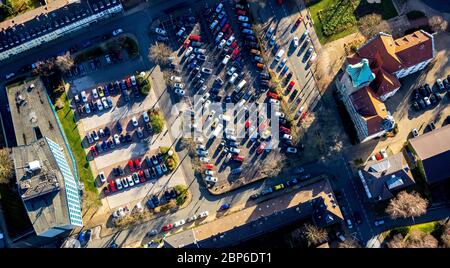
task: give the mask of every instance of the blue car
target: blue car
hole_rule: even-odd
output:
[[[80,232],[77,237],[77,240],[81,243],[85,242],[84,241],[84,237],[85,233],[84,232]]]
[[[104,87],[104,94],[105,96],[109,96],[109,90],[108,85],[105,84]]]
[[[101,147],[103,151],[106,151],[108,148],[107,142],[105,141],[104,140],[101,144]]]
[[[224,17],[223,17],[219,25],[219,28],[221,28],[227,23],[228,17],[226,16]]]
[[[280,45],[277,43],[276,43],[273,50],[274,53],[277,53],[278,49],[279,51]]]
[[[228,209],[232,206],[228,203],[224,203],[224,204],[220,206],[219,211],[223,211]]]
[[[121,126],[120,122],[117,122],[116,127],[118,131],[118,132],[122,132],[123,130],[122,126]]]
[[[281,72],[281,75],[284,75],[289,69],[288,65],[287,67],[286,65]]]
[[[151,199],[149,200],[148,200],[147,204],[151,209],[155,208],[155,206]]]

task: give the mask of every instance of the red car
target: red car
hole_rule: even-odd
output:
[[[134,172],[135,168],[134,167],[133,161],[131,160],[129,160],[128,163],[128,167],[130,171],[130,172]]]
[[[140,182],[145,182],[144,170],[143,172],[143,170],[139,170],[138,174]]]
[[[98,155],[98,151],[96,147],[94,146],[93,145],[90,149],[90,151],[93,157],[99,156]]]
[[[127,87],[131,87],[132,86],[130,77],[129,77],[127,78],[126,79],[126,83]]]
[[[189,38],[189,40],[194,41],[195,41],[199,42],[200,40],[200,36],[198,35],[190,35]]]
[[[229,24],[226,24],[222,27],[221,32],[225,33],[228,29],[230,26]]]
[[[235,41],[229,46],[234,49],[238,46],[236,45],[238,45],[236,41]]]
[[[239,9],[237,9],[236,12],[237,15],[242,16],[246,16],[247,12],[246,14],[246,11]]]
[[[110,181],[110,183],[108,185],[109,191],[112,192],[116,192],[117,190],[116,186],[114,181]]]
[[[205,164],[205,168],[208,170],[212,170],[213,169],[213,165],[211,164]]]
[[[240,162],[243,162],[244,161],[244,157],[240,155],[235,155],[233,158],[233,160]]]
[[[291,90],[295,85],[295,81],[291,81],[288,85],[287,89],[288,87],[288,90]]]
[[[140,163],[139,159],[135,159],[134,162],[134,167],[137,169],[141,169],[142,167],[141,163]]]
[[[284,133],[285,134],[291,134],[291,130],[285,127],[281,126],[280,127],[280,131]]]
[[[295,23],[295,27],[298,27],[302,21],[302,17],[300,16]]]
[[[162,231],[165,232],[171,230],[173,228],[173,224],[168,224],[162,227]]]
[[[279,97],[277,93],[272,92],[268,91],[270,92],[267,92],[267,97],[274,99],[278,99],[278,97]]]
[[[238,48],[234,49],[234,50],[231,57],[233,61],[234,60],[235,60],[238,55],[240,52]]]
[[[266,142],[265,144],[264,142],[260,144],[256,151],[257,154],[262,154],[266,146]]]
[[[250,122],[249,120],[245,122],[245,129],[246,129],[250,128],[251,124],[251,120]]]
[[[308,113],[306,110],[304,113],[303,111],[302,117],[301,115],[300,121],[304,120],[308,114]]]

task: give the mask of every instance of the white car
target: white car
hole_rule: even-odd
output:
[[[232,76],[236,70],[236,67],[232,67],[227,71],[227,75]],[[237,73],[236,76],[237,78]]]
[[[123,33],[123,29],[120,28],[115,30],[112,32],[113,37],[114,36],[116,36],[122,33]]]
[[[139,126],[138,125],[138,122],[135,116],[133,116],[131,120],[132,121],[132,125],[135,127]]]
[[[187,222],[183,219],[181,220],[180,220],[176,222],[173,224],[175,228],[178,227],[179,227],[185,224]]]
[[[132,176],[127,176],[126,179],[130,187],[134,186],[135,184],[132,178]]]
[[[148,114],[145,110],[142,114],[145,124],[146,123],[150,121]]]
[[[277,105],[280,105],[280,101],[275,99],[272,99],[272,97],[269,101],[269,103]]]
[[[212,103],[211,100],[206,100],[203,105],[204,109],[207,109],[210,105]]]
[[[133,75],[130,77],[131,83],[134,87],[137,83],[136,79],[134,75]]]
[[[177,76],[171,76],[170,80],[174,82],[181,82],[181,77]]]
[[[103,97],[101,100],[104,108],[107,109],[109,108],[109,105],[107,101],[106,97]]]
[[[119,145],[120,143],[119,135],[117,134],[116,133],[113,137],[114,139],[114,143],[115,141],[116,145]]]
[[[416,128],[413,128],[415,129],[412,129],[412,132],[411,130],[413,137],[417,137],[419,134]]]
[[[216,8],[215,11],[217,13],[221,12],[223,7],[223,4],[221,3],[219,3]]]
[[[81,91],[81,97],[83,102],[86,103],[87,101],[87,96],[85,91],[83,91],[85,90]]]
[[[288,134],[284,134],[283,137],[283,139],[290,140],[292,140],[292,136]]]
[[[97,100],[96,104],[99,111],[102,111],[103,109],[104,108],[102,103],[100,99],[97,99]]]
[[[208,156],[209,155],[208,151],[198,150],[197,149],[197,154],[200,156],[205,157],[203,156]]]
[[[202,97],[201,102],[203,103],[210,97],[210,93],[209,92],[205,93]]]
[[[122,183],[120,179],[116,179],[115,181],[117,189],[119,190],[123,189]]]
[[[160,28],[156,28],[155,31],[157,34],[164,35],[164,37],[167,33],[164,29]]]
[[[287,150],[288,153],[293,153],[293,154],[297,153],[297,148],[292,147],[288,147]]]
[[[240,22],[248,22],[249,20],[249,18],[245,16],[239,16],[238,19]]]
[[[88,114],[92,113],[91,112],[91,109],[88,103],[86,103],[84,107],[85,112]]]
[[[106,179],[105,175],[103,171],[101,171],[98,175],[99,178],[102,183],[106,182]]]
[[[183,84],[185,83],[176,83],[175,82],[174,87],[177,88],[183,89],[185,85]]]
[[[209,113],[208,118],[208,119],[212,119],[214,116],[216,112],[217,111],[213,110]]]
[[[199,218],[206,218],[209,214],[209,212],[208,211],[204,211],[199,214]]]
[[[205,175],[212,176],[214,175],[214,171],[208,170],[206,170],[205,173]]]
[[[294,46],[296,49],[299,45],[299,37],[298,36],[294,36],[293,41]]]
[[[92,90],[92,95],[96,100],[99,96],[98,93],[96,88],[95,88],[93,89]]]
[[[196,53],[205,54],[206,53],[206,49],[199,48],[195,48],[194,51]]]
[[[240,150],[240,149],[233,147],[232,147],[228,150],[232,153],[239,154]]]
[[[222,49],[226,43],[226,40],[224,39],[222,39],[219,44],[218,47],[220,49]]]
[[[226,45],[229,46],[232,44],[235,39],[235,36],[233,35],[230,37],[229,38],[226,42]]]
[[[185,56],[187,57],[190,56],[193,51],[193,47],[190,46],[187,50],[186,48]],[[181,82],[181,77],[180,80]]]
[[[381,149],[383,150],[380,150],[380,154],[382,155],[383,159],[388,157],[388,155],[385,149]]]
[[[210,159],[206,157],[200,157],[200,161],[204,163],[209,163]]]
[[[197,219],[197,215],[194,215],[190,217],[187,219],[187,222],[192,222],[196,220]]]

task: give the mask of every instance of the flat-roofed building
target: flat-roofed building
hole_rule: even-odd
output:
[[[123,8],[120,0],[55,0],[49,2],[45,5],[29,11],[25,13],[0,23],[0,62],[10,57],[31,49],[56,39],[83,28],[87,27],[91,24],[110,17],[123,11]]]
[[[413,154],[415,162],[428,184],[438,184],[450,178],[450,124],[409,140],[409,149]]]
[[[188,230],[174,234],[165,238],[165,247],[178,248],[215,248],[226,247],[236,245],[250,239],[275,230],[287,225],[302,220],[312,220],[318,227],[325,227],[333,224],[342,221],[343,217],[328,179],[323,179],[315,183],[294,190],[290,193],[271,199],[229,214]]]
[[[32,79],[6,88],[7,92],[17,145],[13,150],[13,155],[18,189],[23,201],[29,217],[37,234],[41,236],[53,236],[76,226],[82,226],[80,190],[75,160],[72,155],[44,86],[40,79]]]
[[[45,137],[28,145],[20,146],[13,148],[13,153],[15,169],[19,193],[22,199],[31,222],[36,234],[40,236],[51,237],[76,227],[82,227],[81,205],[78,186],[67,162],[60,146],[53,141]]]

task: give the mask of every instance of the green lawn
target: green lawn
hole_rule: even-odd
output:
[[[85,152],[82,146],[82,142],[81,138],[79,134],[78,127],[74,119],[74,115],[73,111],[70,107],[67,97],[66,93],[63,93],[60,97],[64,103],[64,108],[57,110],[57,114],[61,123],[68,141],[70,147],[77,163],[78,170],[81,181],[84,183],[85,190],[95,193],[98,193],[94,183],[95,179],[94,178],[88,162],[86,156]]]
[[[381,15],[383,19],[388,19],[396,16],[397,14],[391,0],[382,0],[382,4],[369,4],[364,0],[320,0],[310,2],[308,7],[313,21],[316,32],[321,43],[324,44],[344,37],[357,31],[357,22],[360,17],[372,13],[382,14]]]

